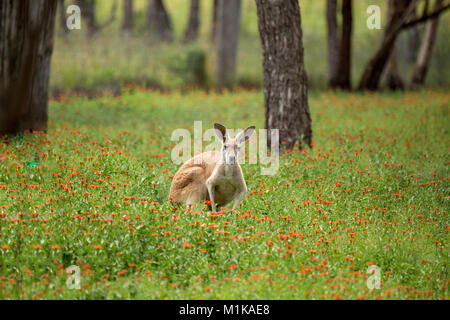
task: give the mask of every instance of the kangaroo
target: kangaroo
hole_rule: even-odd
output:
[[[196,203],[207,200],[211,200],[211,208],[214,213],[219,207],[223,207],[234,200],[234,204],[232,210],[234,211],[247,192],[247,187],[243,175],[242,170],[238,162],[241,148],[240,145],[249,139],[255,129],[254,125],[249,127],[237,134],[235,138],[231,139],[223,125],[216,123],[214,125],[216,134],[222,143],[221,151],[208,151],[193,157],[183,164],[174,176],[170,190],[169,198],[173,202],[192,206]]]

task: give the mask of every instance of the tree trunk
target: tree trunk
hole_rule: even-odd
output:
[[[173,31],[171,21],[162,0],[149,0],[148,3],[147,21],[148,25],[148,29],[150,33],[157,36],[160,40],[167,41],[173,41]]]
[[[406,56],[409,63],[414,63],[417,57],[417,53],[419,49],[420,45],[420,40],[419,31],[417,26],[413,26],[407,30],[407,52]],[[417,15],[415,11],[413,11],[412,18],[412,19],[416,19]]]
[[[189,18],[188,25],[185,34],[184,38],[184,42],[187,43],[197,39],[198,38],[199,20],[199,12],[200,8],[199,4],[199,0],[191,0]]]
[[[419,31],[417,26],[415,26],[410,28],[407,32],[407,45],[408,49],[407,58],[408,62],[412,63],[415,62],[415,61],[417,57],[417,53],[419,49],[420,44],[420,40]]]
[[[266,129],[279,129],[279,135],[282,147],[288,149],[301,148],[303,142],[312,147],[312,140],[311,121],[307,96],[307,78],[303,58],[303,51],[301,21],[300,10],[298,0],[256,0],[259,30],[263,54],[264,93],[266,120],[265,125]],[[269,133],[267,141],[269,149],[271,145]]]
[[[217,27],[218,5],[219,0],[214,0],[213,6],[212,25],[210,37],[211,42],[214,42],[216,38],[217,31]]]
[[[398,59],[396,41],[393,42],[391,51],[390,55],[386,64],[385,71],[385,75],[386,83],[389,89],[394,90],[404,90],[404,82],[399,73],[398,68]],[[395,7],[394,0],[389,0],[388,7],[388,11],[387,15],[388,19],[392,19],[394,13]]]
[[[90,37],[95,34],[98,30],[99,28],[96,21],[95,14],[95,0],[77,0],[77,3],[80,8],[81,12],[81,17],[86,26],[86,34],[89,38]]]
[[[218,40],[217,71],[217,82],[219,90],[226,86],[230,86],[234,81],[236,70],[236,64],[238,43],[240,26],[240,22],[241,0],[219,0],[218,7],[218,28],[217,32]]]
[[[397,47],[395,43],[394,43],[392,47],[391,53],[389,58],[386,64],[385,71],[385,76],[387,87],[392,90],[404,90],[405,86],[404,87],[404,82],[399,73],[398,68],[398,60]]]
[[[337,87],[348,90],[351,89],[351,49],[352,27],[352,0],[342,0],[342,16],[343,20],[341,42],[339,46],[339,51],[338,74]]]
[[[123,17],[122,26],[121,28],[123,32],[132,32],[134,27],[133,3],[133,0],[124,0],[123,13]]]
[[[0,115],[0,134],[10,134],[22,132],[26,130],[35,131],[46,131],[47,127],[48,82],[49,78],[50,60],[53,48],[53,38],[57,7],[57,0],[26,0],[16,1],[0,0]]]
[[[415,65],[411,82],[411,88],[416,89],[420,88],[424,84],[429,65],[431,60],[432,52],[436,37],[438,25],[438,17],[428,20],[426,24],[425,29],[424,35],[417,59]],[[435,5],[435,10],[442,8],[442,0],[436,0]]]
[[[85,31],[88,38],[92,37],[102,29],[109,25],[115,20],[115,16],[117,5],[117,0],[114,0],[111,10],[109,19],[101,24],[97,23],[95,11],[96,1],[94,0],[76,0],[76,2],[80,8],[81,12],[82,26],[84,21],[86,21],[85,25],[86,25]]]
[[[392,19],[389,19],[383,35],[382,43],[366,66],[359,84],[358,90],[374,90],[378,89],[380,78],[391,53],[393,46],[398,35],[404,26],[405,22],[415,8],[418,0],[412,0],[410,1],[395,1],[394,10],[393,9]]]
[[[339,41],[337,19],[336,15],[337,9],[337,0],[327,0],[327,15],[328,37],[328,63],[329,67],[328,82],[328,86],[331,88],[351,89],[351,49],[352,27],[352,0],[342,0],[342,33]]]
[[[337,22],[337,0],[327,0],[326,16],[327,18],[327,32],[328,54],[328,87],[332,88],[336,87],[337,83],[338,75],[339,47],[338,25]]]
[[[67,35],[69,31],[67,27],[66,20],[67,19],[66,14],[65,0],[59,0],[58,3],[59,22],[61,30],[61,34],[64,36],[66,36]]]

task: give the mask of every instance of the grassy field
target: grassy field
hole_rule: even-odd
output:
[[[263,128],[263,98],[261,92],[240,90],[219,95],[201,91],[164,93],[129,89],[116,99],[110,96],[93,99],[66,97],[50,103],[49,133],[18,136],[0,142],[0,298],[43,299],[148,299],[212,299],[449,299],[449,261],[448,257],[449,207],[449,92],[435,90],[413,93],[355,94],[323,92],[310,92],[310,101],[313,123],[314,149],[283,154],[279,171],[275,176],[262,176],[258,165],[242,165],[250,192],[236,213],[225,211],[214,216],[203,208],[193,212],[173,209],[167,199],[171,178],[179,167],[171,162],[170,155],[175,142],[169,140],[174,128],[192,128],[194,120],[202,120],[205,130],[217,120],[234,129],[252,124]],[[65,269],[73,264],[81,269],[81,289],[68,289]],[[381,288],[369,290],[367,268],[373,264],[381,269]]]
[[[173,24],[175,40],[173,43],[159,43],[146,34],[146,0],[135,0],[135,32],[130,35],[121,34],[121,5],[117,7],[116,20],[94,37],[87,39],[82,18],[81,30],[74,30],[62,38],[58,22],[51,68],[50,85],[52,93],[71,91],[101,91],[107,89],[119,92],[122,85],[130,83],[151,87],[178,88],[196,85],[186,78],[183,72],[177,72],[175,66],[190,68],[186,60],[187,55],[193,51],[205,53],[206,86],[213,86],[215,82],[216,46],[209,41],[212,17],[212,0],[202,0],[200,16],[200,38],[194,43],[185,46],[182,41],[187,22],[189,9],[189,0],[169,0],[165,2]],[[305,63],[310,87],[319,88],[326,88],[327,74],[327,36],[325,14],[325,1],[300,1],[305,53]],[[235,85],[260,88],[262,84],[262,56],[257,25],[256,6],[254,0],[243,0]],[[386,0],[359,0],[353,2],[352,83],[356,87],[366,64],[373,54],[381,39],[383,30],[369,30],[366,25],[367,14],[366,10],[369,5],[378,4],[382,11],[381,23],[383,27],[386,22]],[[444,27],[450,23],[450,14],[446,13],[441,19],[430,68],[427,77],[426,85],[432,87],[449,87],[449,77],[450,63],[447,55],[450,49],[449,29]],[[414,63],[407,60],[408,53],[407,34],[402,32],[398,40],[399,70],[406,83],[409,83]],[[107,20],[114,1],[97,1],[97,19],[100,24]],[[419,25],[419,31],[423,34],[424,25]]]

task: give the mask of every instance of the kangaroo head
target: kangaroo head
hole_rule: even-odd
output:
[[[221,124],[215,123],[214,126],[217,135],[222,144],[221,152],[222,154],[222,163],[229,164],[237,164],[240,155],[241,149],[241,144],[248,140],[255,130],[255,126],[251,126],[242,131],[237,134],[235,138],[230,138],[225,127]]]

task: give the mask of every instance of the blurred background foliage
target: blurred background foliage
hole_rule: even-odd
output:
[[[92,36],[86,36],[84,21],[82,15],[81,30],[72,30],[64,36],[59,19],[57,19],[55,42],[51,68],[50,85],[51,94],[55,95],[69,91],[93,92],[110,91],[116,92],[128,85],[164,89],[199,87],[208,88],[215,85],[216,45],[210,39],[213,10],[213,0],[200,0],[200,21],[199,36],[197,40],[187,44],[183,42],[183,37],[188,21],[190,0],[166,0],[164,3],[170,16],[174,32],[174,42],[160,42],[148,35],[146,19],[147,0],[134,0],[134,29],[132,33],[121,33],[123,1],[117,1],[115,20],[99,32]],[[324,90],[327,86],[327,32],[325,14],[326,1],[301,0],[300,4],[302,15],[303,38],[305,51],[305,62],[308,75],[309,87]],[[256,6],[254,0],[242,0],[241,25],[235,86],[262,88],[262,58],[257,23]],[[383,30],[370,30],[366,27],[367,7],[374,3],[381,7],[382,14],[381,23],[383,28],[386,22],[386,11],[387,1],[381,0],[354,0],[353,15],[353,28],[352,81],[354,85],[358,82],[365,66],[380,41]],[[449,33],[450,15],[444,14],[440,19],[437,38],[430,69],[426,81],[426,87],[449,87],[450,61],[446,55],[450,50]],[[408,80],[411,76],[413,63],[406,58],[408,54],[407,33],[403,31],[398,40],[399,62],[400,73]],[[108,20],[114,4],[114,0],[96,1],[96,18],[99,23]],[[422,38],[424,24],[419,24],[418,28]]]

